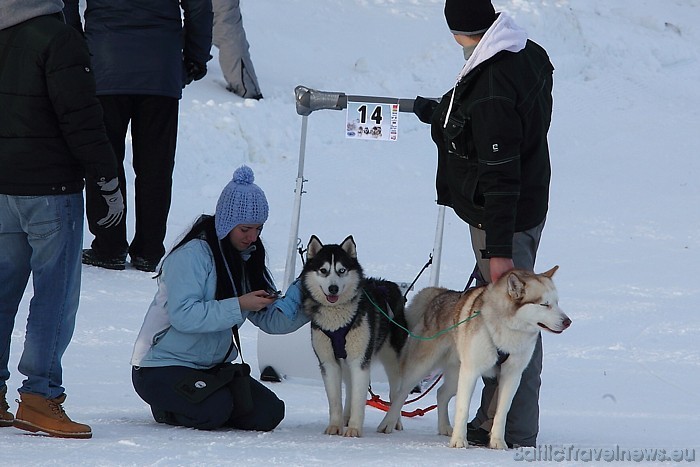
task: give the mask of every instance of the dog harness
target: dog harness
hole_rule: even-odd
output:
[[[330,339],[334,354],[336,359],[343,359],[347,358],[346,345],[346,336],[359,315],[357,313],[351,321],[344,326],[333,331],[329,331],[324,329],[318,328]]]
[[[324,329],[319,328],[331,341],[332,348],[336,359],[343,359],[347,358],[346,345],[346,337],[350,329],[360,314],[355,314],[350,322],[349,322],[344,326],[333,331],[329,331]],[[375,286],[374,290],[380,292],[386,299],[388,296],[388,289],[383,286]],[[387,301],[387,306],[389,313],[393,316],[391,309]]]

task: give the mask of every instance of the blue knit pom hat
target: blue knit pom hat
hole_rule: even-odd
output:
[[[254,173],[250,167],[243,165],[234,171],[232,179],[223,190],[218,200],[215,215],[215,227],[217,236],[220,240],[228,235],[233,228],[240,224],[264,224],[268,218],[269,206],[263,190],[254,183]]]

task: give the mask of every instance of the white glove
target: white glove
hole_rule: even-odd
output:
[[[97,225],[107,228],[114,226],[120,223],[123,216],[125,207],[122,194],[119,185],[118,179],[116,177],[109,181],[104,181],[104,178],[96,183],[100,187],[103,197],[106,201],[108,208],[108,212],[105,217],[97,221]]]

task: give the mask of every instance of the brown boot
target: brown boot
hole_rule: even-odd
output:
[[[9,406],[6,400],[7,387],[6,386],[2,389],[0,389],[0,427],[5,427],[12,426],[14,418],[13,414],[9,410]]]
[[[42,431],[52,436],[64,438],[92,438],[91,426],[74,422],[70,419],[63,409],[62,404],[66,398],[65,393],[54,399],[49,399],[33,394],[21,393],[21,399],[14,422],[15,427],[32,432]]]

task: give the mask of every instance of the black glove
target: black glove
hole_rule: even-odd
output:
[[[206,63],[200,63],[190,59],[186,58],[184,59],[185,73],[185,85],[189,85],[192,81],[196,81],[201,79],[205,76],[207,72],[207,68]]]
[[[118,180],[116,177],[109,181],[105,181],[103,177],[97,184],[100,187],[101,193],[108,207],[108,212],[105,217],[97,221],[97,224],[103,227],[108,228],[119,224],[123,217],[125,207],[122,194],[118,184]]]
[[[432,99],[428,99],[420,96],[417,96],[414,100],[413,108],[413,112],[419,119],[422,123],[430,124],[432,119],[433,114],[438,104],[438,101]]]

